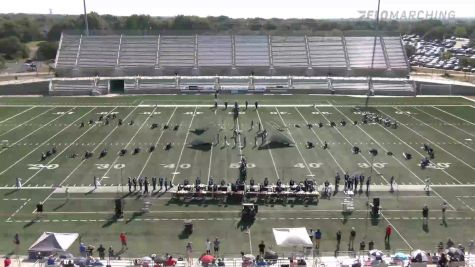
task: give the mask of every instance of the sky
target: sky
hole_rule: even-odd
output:
[[[135,0],[131,1],[119,0],[86,0],[88,12],[94,11],[100,14],[108,14],[125,16],[135,14],[145,14],[153,16],[170,16],[181,15],[214,16],[223,15],[234,18],[252,18],[256,17],[269,18],[312,18],[317,19],[340,18],[358,18],[363,14],[370,15],[367,10],[376,10],[377,0],[240,0]],[[475,17],[475,0],[381,0],[381,10],[389,12],[399,12],[400,16],[404,11],[408,14],[412,11],[421,16],[435,12],[451,12],[455,18]],[[46,14],[50,13],[50,9],[53,14],[79,14],[83,12],[82,0],[19,0],[15,1],[2,1],[0,13],[29,13]]]

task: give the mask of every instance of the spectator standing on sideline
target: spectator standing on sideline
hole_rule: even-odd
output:
[[[187,261],[190,266],[191,266],[192,262],[192,251],[193,253],[192,247],[192,243],[190,242],[188,242],[185,249],[186,249]]]
[[[65,189],[66,202],[70,201],[69,200],[69,189],[67,186]]]
[[[340,249],[340,246],[342,234],[340,230],[338,230],[336,234],[337,244],[337,251],[341,250]]]
[[[392,228],[391,225],[389,225],[386,227],[385,236],[385,242],[389,243],[390,241],[390,237],[392,232]]]
[[[366,193],[369,194],[370,190],[371,176],[368,176],[366,180]]]
[[[219,253],[220,243],[222,242],[217,238],[219,237],[216,237],[213,243],[214,247],[214,252],[216,257],[218,257]]]
[[[22,187],[22,179],[18,177],[17,179],[16,177],[16,186],[17,190],[20,190]]]
[[[321,238],[322,234],[320,230],[321,229],[317,229],[317,230],[314,235],[315,237],[315,245],[316,249],[319,249],[320,243]]]
[[[395,180],[394,176],[391,176],[390,181],[390,191],[391,193],[394,192],[394,184]]]
[[[4,260],[4,267],[10,267],[11,265],[11,260],[9,256],[6,256]]]
[[[260,256],[264,256],[265,249],[265,245],[263,239],[259,245],[258,244],[259,250],[259,252]]]
[[[122,247],[123,250],[125,248],[126,251],[128,249],[127,242],[127,237],[125,233],[123,231],[120,235],[120,239]]]
[[[444,201],[441,206],[442,214],[442,225],[445,222],[446,218],[445,214],[447,207],[447,203]]]
[[[209,239],[208,237],[206,240],[206,254],[211,254],[211,247],[212,243]]]
[[[114,251],[111,245],[108,250],[108,256],[110,261],[111,257],[113,260],[114,256]]]
[[[86,245],[84,243],[80,243],[79,249],[80,253],[80,254],[82,257],[86,257]]]
[[[424,205],[423,210],[422,208],[423,224],[426,225],[428,224],[428,216],[429,210],[427,205]]]
[[[20,238],[18,233],[17,233],[14,235],[13,242],[15,246],[15,254],[18,254],[18,252],[20,244]]]
[[[310,229],[309,232],[309,237],[313,243],[314,240],[314,233],[313,229]]]
[[[348,248],[349,246],[349,250],[354,250],[354,241],[356,236],[356,232],[354,227],[351,228],[351,229],[349,241]]]
[[[128,181],[127,181],[129,192],[130,194],[132,191],[132,182],[130,177],[128,177]]]
[[[105,259],[105,249],[101,243],[97,249],[100,259],[103,260]]]
[[[374,242],[372,239],[368,244],[368,248],[369,250],[373,250],[374,248]]]

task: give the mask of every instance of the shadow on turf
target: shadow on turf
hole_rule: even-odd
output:
[[[19,189],[15,189],[13,190],[12,190],[4,194],[6,196],[8,196],[20,191]]]

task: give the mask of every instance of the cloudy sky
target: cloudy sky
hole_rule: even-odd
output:
[[[376,10],[377,0],[242,0],[135,0],[131,1],[119,0],[87,0],[88,11],[94,11],[100,14],[127,15],[136,14],[148,14],[154,16],[172,16],[180,14],[188,15],[209,16],[224,15],[235,18],[261,17],[266,18],[276,17],[281,18],[358,18],[361,10]],[[432,12],[448,12],[452,11],[456,18],[467,17],[475,17],[475,0],[381,0],[381,10],[405,12]],[[78,14],[82,12],[82,0],[21,0],[13,1],[3,1],[0,13],[49,13],[51,8],[52,14]]]

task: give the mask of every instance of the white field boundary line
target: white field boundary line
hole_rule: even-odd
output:
[[[438,108],[435,106],[431,107],[435,109],[436,109],[451,116],[463,121],[470,124],[475,125],[475,123],[471,122],[460,117],[456,115],[442,109]]]
[[[290,130],[284,120],[277,107],[275,107],[275,109],[286,129],[289,134],[295,145],[294,146],[297,150],[306,167],[309,174],[312,178],[315,178],[315,176],[312,172],[307,162],[303,156],[302,152],[300,151],[299,147]]]
[[[251,227],[249,227],[248,230],[249,245],[250,249],[250,254],[253,254],[252,243]]]
[[[37,146],[28,153],[18,160],[9,166],[4,170],[1,173],[0,171],[0,175],[4,174],[7,171],[30,155],[41,147],[60,134],[64,131],[66,130],[76,123],[76,122],[80,120],[94,110],[96,108],[93,108],[74,121],[69,124],[65,127],[63,128],[55,134]],[[25,180],[25,185],[29,180],[29,178],[26,182]]]
[[[189,211],[183,210],[150,210],[149,213],[168,214],[208,214],[217,213],[218,215],[223,214],[236,214],[236,211],[230,210],[210,210],[206,211],[200,210]],[[309,214],[309,212],[331,212],[337,215],[337,216],[341,216],[341,210],[335,209],[331,210],[325,209],[320,210],[316,209],[311,209],[307,210],[262,210],[262,213],[275,214],[275,213],[292,215],[292,213],[301,214]],[[72,214],[70,215],[79,214],[106,214],[115,213],[111,210],[93,210],[89,211],[54,211],[42,212],[45,214]],[[416,210],[384,210],[385,213],[401,213],[406,216],[408,212],[417,213],[417,217],[410,216],[416,219],[423,219],[420,217],[421,208]],[[360,217],[364,215],[369,211],[366,209],[361,209],[352,211],[356,213],[361,213]],[[451,216],[457,216],[457,214],[466,214],[467,211],[447,211],[454,215]],[[125,213],[132,213],[137,212],[137,210],[126,210]],[[327,216],[330,216],[325,214],[326,215],[320,215],[323,217],[316,217],[323,219]],[[236,220],[240,219],[236,217],[232,218]],[[53,200],[57,201],[60,200],[56,198]],[[318,214],[314,214],[313,216],[318,216]],[[337,219],[344,219],[341,217]],[[366,216],[362,217],[366,219]]]
[[[146,118],[142,123],[139,128],[130,139],[126,145],[125,145],[124,149],[127,149],[128,147],[136,137],[138,133],[142,130],[143,127],[147,122],[153,115],[154,114],[157,107],[155,107],[152,111]],[[117,155],[113,162],[109,166],[106,171],[99,179],[100,183],[104,179],[116,163],[122,156],[118,155]]]
[[[277,167],[273,157],[271,149],[265,149],[268,151],[271,158],[272,164],[273,164],[277,179],[280,179]],[[264,126],[261,119],[259,112],[258,108],[257,110],[256,108],[257,117],[258,115],[259,123],[260,123],[263,128]],[[255,148],[258,149],[258,147]]]
[[[5,135],[14,130],[31,121],[37,118],[50,111],[54,109],[55,108],[51,108],[41,113],[26,121],[16,126],[1,134],[0,133],[0,137]]]
[[[24,206],[25,207],[31,199],[30,198],[28,199],[17,209],[8,217],[6,221],[8,222],[12,221],[12,218],[21,211],[21,208],[22,210]]]
[[[385,217],[383,213],[381,213],[381,215],[388,223],[389,224],[390,224],[395,231],[401,238],[409,247],[412,250],[414,250],[413,246],[408,242],[396,227]]]
[[[212,143],[210,150],[210,154],[209,161],[208,170],[207,181],[207,185],[209,185],[209,181],[211,177],[211,172],[212,158],[214,145]]]
[[[14,104],[10,105],[6,104],[0,104],[0,107],[50,107],[61,108],[78,107],[86,107],[109,108],[114,106],[128,108],[133,108],[137,105],[116,105],[112,103],[109,105],[102,104],[94,105],[73,105],[69,104],[59,105],[20,105]],[[316,105],[318,107],[328,107],[332,106],[343,107],[351,107],[362,106],[355,104],[259,104],[259,107],[311,107]],[[415,107],[426,106],[433,107],[431,106],[448,107],[466,107],[475,108],[475,107],[471,105],[459,104],[461,105],[453,104],[440,104],[436,105],[430,104],[406,104],[395,105],[387,104],[380,104],[378,105],[371,105],[374,107]],[[214,106],[214,104],[173,104],[142,104],[137,107],[166,107],[170,108],[177,107],[199,107],[197,108],[205,107],[209,108]],[[171,100],[169,101],[178,102],[183,101],[192,102],[189,100]],[[222,105],[217,105],[220,107],[225,107]],[[159,101],[165,102],[165,100],[161,100]]]
[[[436,128],[426,123],[419,119],[414,116],[412,116],[410,117],[414,119],[420,121],[425,125],[435,130],[441,134],[446,136],[454,141],[467,148],[475,152],[475,149],[472,148],[468,146],[456,139],[450,136]],[[445,123],[445,125],[449,125],[473,137],[473,135],[463,130],[456,126],[449,123]],[[423,111],[416,107],[414,107],[414,109],[418,110],[440,121],[444,122],[444,121],[424,111]]]
[[[350,146],[354,146],[353,145],[341,132],[337,127],[334,127],[337,132],[343,137]],[[387,183],[385,184],[389,184],[389,183],[382,173],[381,173],[375,168],[371,168]],[[372,166],[372,162],[369,161],[363,154],[364,153],[359,153],[360,156],[365,160],[368,165]],[[323,114],[322,114],[318,108],[314,106],[314,110],[315,108],[319,114],[328,122],[330,122],[327,117]]]
[[[473,102],[475,102],[475,99],[470,98],[465,96],[459,96],[466,100]]]
[[[58,185],[60,187],[67,181],[86,160],[87,159],[83,159]],[[102,144],[119,126],[117,124],[101,141],[91,152],[93,152],[99,148]],[[126,117],[123,120],[125,121],[138,107],[137,105],[132,111],[128,113]],[[56,190],[54,190],[41,202],[43,203],[49,199],[54,192]],[[36,207],[33,212],[31,213],[35,213],[36,211]]]
[[[198,107],[196,106],[194,106],[195,108],[193,112],[192,117],[190,121],[189,127],[187,129],[187,133],[186,133],[182,148],[180,152],[179,156],[175,169],[173,173],[172,180],[171,179],[172,185],[175,183],[173,183],[179,167],[181,160],[182,155],[187,143],[186,142],[189,135],[190,130],[194,119],[196,115],[196,112]]]
[[[1,121],[0,120],[0,124],[1,124],[20,115],[36,107],[37,106],[31,106],[31,107],[25,110],[23,110],[23,111],[12,116]]]
[[[9,145],[12,147],[23,140],[30,136],[36,132],[47,126],[51,123],[55,121],[74,109],[76,108],[71,108],[66,112],[55,118],[50,121],[42,126],[31,132],[29,134],[18,140],[12,144]],[[9,149],[5,149],[5,150],[0,151],[0,155],[1,154]]]
[[[424,181],[416,174],[405,164],[404,164],[396,157],[391,157],[394,159],[403,167],[408,171],[415,177],[424,185]],[[377,144],[386,152],[388,152],[388,150],[377,141],[363,129],[358,125],[356,126],[362,131],[369,137]],[[420,152],[415,149],[411,147],[390,131],[384,127],[382,125],[378,124],[379,126],[401,141],[412,149],[417,153],[423,156]],[[454,206],[452,205],[447,201],[438,193],[434,190],[432,188],[432,190],[438,197],[444,201],[454,210],[456,210]],[[338,109],[338,108],[334,107],[335,111],[336,110],[345,117],[349,120],[351,121],[351,118],[350,118],[343,112]],[[461,185],[462,183],[444,170],[442,171],[451,177]]]
[[[146,161],[145,161],[144,165],[141,170],[137,177],[140,177],[145,169],[147,165],[150,160],[152,155],[155,151],[151,151],[148,156]],[[158,138],[157,139],[154,145],[155,145],[156,148],[157,146],[160,141],[162,137],[165,132],[166,131],[162,131]],[[169,124],[177,109],[177,107],[175,107],[166,124],[169,125]]]
[[[55,159],[65,152],[66,152],[66,150],[74,144],[81,138],[96,126],[96,124],[93,124],[90,128],[85,131],[78,137],[66,147],[62,150],[46,164],[50,165]],[[26,180],[25,183],[26,184],[32,179],[40,172],[45,168],[42,168],[40,169]],[[114,107],[113,109],[109,111],[107,115],[109,114],[117,108],[118,107]],[[94,108],[89,112],[91,112],[96,108]]]
[[[342,173],[346,172],[345,171],[344,169],[339,163],[333,155],[330,150],[327,150],[329,154],[332,158],[333,160],[339,168]],[[321,139],[317,134],[313,128],[312,126],[311,130],[313,133],[317,138],[321,144],[322,146],[324,143]],[[295,108],[296,110],[300,115],[307,125],[309,123],[305,118],[298,108],[296,106]]]
[[[475,135],[466,131],[459,127],[453,124],[447,122],[441,119],[437,116],[422,110],[422,109],[415,107],[415,109],[428,115],[431,117],[440,121],[444,124],[442,125],[447,125],[451,126],[464,133],[472,137],[475,137]]]
[[[464,161],[443,148],[435,143],[431,143],[435,146],[439,148],[439,149],[447,154],[448,154],[462,163],[470,168],[475,171],[475,168],[470,165]],[[432,142],[427,138],[422,135],[418,132],[414,130],[398,120],[397,120],[399,123],[409,129],[416,134],[426,140],[430,143]],[[380,110],[378,111],[382,113],[389,117],[395,119],[394,117],[387,114]],[[402,111],[396,108],[395,108],[396,110],[400,111]],[[412,116],[411,118],[413,118]]]

